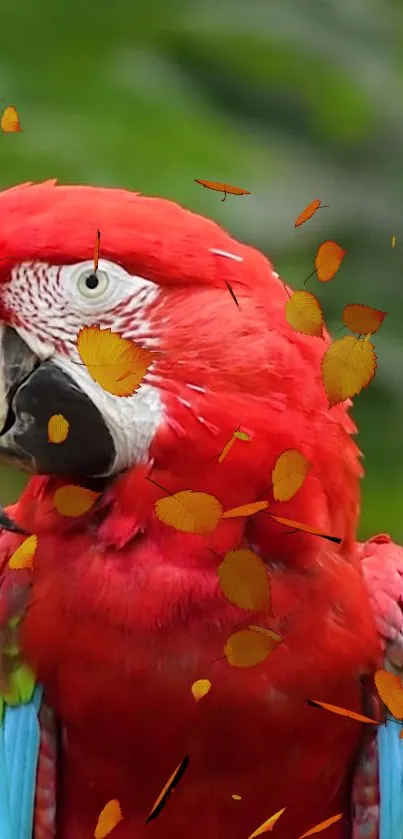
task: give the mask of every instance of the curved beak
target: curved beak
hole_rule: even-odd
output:
[[[0,462],[20,468],[30,473],[51,474],[75,477],[88,477],[107,474],[115,460],[115,447],[110,433],[100,412],[86,393],[52,360],[40,361],[14,329],[7,326],[0,326]],[[54,443],[49,439],[48,426],[51,416],[60,414],[68,421],[68,435],[63,443]],[[17,533],[24,533],[3,511],[0,515],[0,526]]]

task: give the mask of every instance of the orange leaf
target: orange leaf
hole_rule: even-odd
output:
[[[56,414],[51,416],[48,422],[48,439],[50,443],[59,444],[65,441],[69,432],[69,423],[62,414]]]
[[[262,627],[250,625],[248,629],[241,630],[234,633],[229,637],[224,648],[224,651],[228,661],[231,666],[246,668],[255,666],[264,661],[270,653],[274,651],[278,645],[283,641],[282,637],[273,631]]]
[[[231,796],[233,799],[239,801],[237,800],[242,800],[242,796],[241,796],[237,794],[232,794],[232,796]]]
[[[195,492],[191,490],[185,490],[162,498],[155,502],[154,509],[159,520],[172,527],[183,532],[203,534],[213,532],[222,514],[222,507],[219,501],[213,496],[203,492]]]
[[[189,756],[185,754],[185,757],[168,780],[155,802],[146,820],[146,824],[147,824],[158,816],[166,804],[172,792],[183,776],[189,764],[190,760]]]
[[[22,542],[12,555],[9,561],[8,565],[10,569],[14,569],[33,568],[33,559],[36,552],[38,541],[38,537],[35,535],[31,535]]]
[[[222,518],[230,518],[253,515],[258,512],[265,509],[268,505],[269,501],[257,501],[234,508],[230,509],[222,514]]]
[[[372,334],[378,331],[387,313],[361,304],[349,304],[344,307],[343,314],[343,322],[350,330],[360,335]]]
[[[307,700],[308,704],[312,705],[314,707],[322,708],[338,715],[347,717],[353,720],[372,724],[379,725],[378,721],[368,717],[352,711],[330,704],[313,700]]]
[[[18,112],[14,106],[8,106],[4,111],[1,118],[1,127],[4,133],[10,133],[21,132],[22,130],[20,125]]]
[[[297,218],[294,224],[295,228],[301,225],[312,217],[320,207],[321,203],[320,199],[316,199],[310,203],[301,213]]]
[[[191,691],[197,703],[210,691],[211,687],[211,682],[207,679],[199,679],[193,683],[191,687]]]
[[[299,290],[294,292],[287,302],[285,308],[285,314],[287,322],[298,332],[307,335],[317,337],[322,337],[324,321],[321,306],[316,296],[308,291]]]
[[[398,676],[391,673],[384,669],[380,669],[375,672],[374,681],[379,695],[382,700],[394,717],[399,720],[403,720],[403,688],[402,681]]]
[[[219,456],[218,461],[220,463],[224,460],[227,455],[232,447],[235,441],[234,435],[226,444],[223,449]]]
[[[342,541],[342,539],[338,537],[334,537],[323,533],[315,528],[305,524],[269,513],[268,514],[272,519],[280,524],[287,526],[299,531],[314,535],[335,543],[340,544]]]
[[[101,812],[94,834],[95,839],[104,839],[116,826],[123,818],[119,801],[115,799],[108,802]]]
[[[225,556],[224,561],[218,566],[218,574],[221,587],[224,594],[230,602],[244,609],[259,611],[270,607],[270,590],[269,579],[264,562],[258,555],[248,549],[230,550]]]
[[[242,195],[249,195],[250,192],[242,188],[234,186],[225,183],[206,181],[208,180],[201,180],[195,179],[195,182],[201,185],[206,188],[211,190],[223,192],[227,194]]]
[[[53,498],[53,502],[56,509],[60,514],[69,517],[78,517],[85,514],[90,510],[101,493],[92,491],[86,488],[74,485],[65,485],[56,490]]]
[[[272,471],[272,482],[274,499],[278,501],[288,501],[293,497],[303,484],[310,468],[310,464],[303,454],[297,450],[290,449],[283,452],[277,459],[274,467]]]
[[[347,252],[339,245],[333,241],[327,240],[320,245],[317,251],[315,259],[315,266],[318,280],[322,282],[327,282],[331,280],[339,268]]]
[[[299,839],[305,839],[305,838],[320,832],[324,830],[328,827],[337,822],[341,820],[343,816],[343,813],[340,813],[318,824],[300,836]]]
[[[367,339],[360,340],[352,336],[348,336],[334,342],[324,354],[321,365],[322,377],[330,408],[355,395],[359,394],[363,388],[367,387],[375,376],[377,361],[373,344]]]
[[[268,819],[257,828],[247,839],[254,839],[259,836],[268,831],[272,831],[273,827],[284,812],[286,808],[282,808],[282,809]]]
[[[90,325],[82,328],[78,334],[77,341],[77,350],[91,377],[107,392],[116,396],[125,397],[132,395],[139,387],[152,362],[159,357],[158,353],[140,347],[133,341],[125,338],[108,328],[102,329],[97,325]]]

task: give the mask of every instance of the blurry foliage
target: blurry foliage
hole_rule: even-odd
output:
[[[307,287],[319,294],[332,334],[340,326],[342,305],[359,301],[390,313],[374,341],[380,364],[374,383],[355,400],[354,415],[360,427],[359,443],[364,452],[367,475],[363,484],[363,511],[360,536],[386,529],[402,540],[403,392],[402,282],[403,220],[401,148],[403,139],[403,5],[400,0],[164,0],[100,0],[96,3],[17,0],[2,6],[0,38],[1,97],[18,107],[24,134],[0,136],[0,184],[3,188],[19,182],[57,177],[61,182],[121,186],[168,197],[217,220],[236,236],[266,251],[285,280],[298,287],[312,270],[315,249],[326,237],[337,241],[349,252],[334,282],[319,287],[314,278]],[[224,181],[250,189],[252,196],[226,199],[195,185],[194,178]],[[0,476],[0,497],[3,502],[18,497],[23,478],[3,469]],[[331,206],[296,231],[292,225],[297,215],[314,197]],[[391,236],[396,234],[396,247],[391,249]]]

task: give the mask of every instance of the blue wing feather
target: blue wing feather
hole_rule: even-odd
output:
[[[30,702],[12,707],[5,705],[3,722],[0,728],[0,833],[1,839],[32,839],[37,764],[40,745],[40,729],[38,714],[42,699],[43,687],[37,686]]]
[[[380,800],[380,839],[403,839],[403,740],[399,737],[401,729],[401,723],[388,718],[383,726],[379,726],[378,733],[379,784]]]

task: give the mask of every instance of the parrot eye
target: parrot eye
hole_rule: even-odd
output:
[[[77,286],[78,290],[84,297],[93,299],[102,296],[108,288],[109,284],[109,279],[107,274],[103,271],[98,270],[96,273],[93,271],[88,271],[82,274],[78,279]]]

